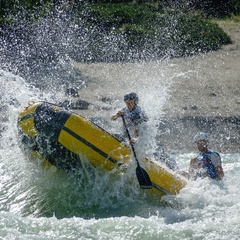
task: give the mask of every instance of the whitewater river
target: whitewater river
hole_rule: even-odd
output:
[[[29,100],[46,100],[52,102],[58,102],[66,98],[61,90],[53,91],[57,81],[46,91],[40,91],[27,84],[25,80],[8,72],[0,71],[0,103],[1,108],[0,165],[0,239],[27,239],[31,240],[40,239],[154,239],[239,239],[240,235],[240,183],[239,179],[240,163],[239,165],[240,155],[234,153],[222,154],[225,176],[221,184],[207,179],[191,182],[176,196],[166,196],[161,199],[157,196],[149,196],[145,190],[140,189],[135,178],[123,176],[114,177],[111,173],[106,174],[94,169],[88,172],[89,166],[82,172],[80,177],[69,176],[54,169],[43,169],[36,162],[32,162],[21,149],[17,129],[17,116],[22,107],[26,106]],[[151,127],[155,130],[155,125],[162,115],[161,108],[168,97],[167,90],[171,82],[171,78],[175,77],[173,65],[154,62],[156,63],[128,64],[90,65],[78,64],[77,66],[84,75],[88,76],[91,80],[86,86],[79,91],[81,98],[92,103],[89,110],[80,112],[85,116],[98,118],[100,123],[109,130],[117,130],[121,122],[108,124],[110,115],[122,106],[122,97],[124,93],[135,89],[139,94],[141,104],[149,114]],[[194,156],[193,152],[173,156],[181,169],[186,169],[190,158]],[[111,99],[110,103],[101,101],[105,96]],[[151,135],[157,134],[153,129]],[[135,175],[134,170],[129,174]]]

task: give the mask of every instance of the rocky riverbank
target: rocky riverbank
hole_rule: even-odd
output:
[[[162,89],[166,84],[169,78],[169,84],[167,98],[163,107],[161,116],[161,120],[158,125],[159,129],[157,139],[159,145],[163,145],[168,153],[182,153],[196,151],[196,147],[193,142],[193,138],[196,133],[200,131],[204,131],[208,133],[210,137],[210,147],[220,152],[240,152],[240,54],[240,23],[229,21],[217,22],[231,38],[233,42],[231,45],[227,45],[218,51],[200,55],[193,57],[172,59],[166,62],[148,62],[136,64],[91,64],[90,66],[78,63],[76,66],[83,74],[93,80],[89,84],[86,91],[80,91],[80,95],[81,99],[92,101],[96,103],[101,99],[110,98],[104,113],[105,118],[109,120],[114,108],[122,106],[121,97],[127,92],[133,89],[141,95],[141,103],[144,101],[143,96],[147,95],[147,99],[145,105],[151,105],[151,109],[158,109],[159,113],[159,106],[153,107],[155,100],[153,97],[163,93]],[[145,80],[149,81],[149,79],[153,79],[150,90],[146,84]],[[89,98],[89,91],[94,93]],[[93,112],[94,107],[88,112]],[[154,87],[154,95],[152,92]]]
[[[188,74],[175,78],[170,88],[169,98],[164,107],[164,117],[162,121],[159,125],[159,142],[165,146],[169,151],[183,152],[196,149],[192,141],[194,134],[199,131],[204,131],[210,133],[210,142],[211,147],[221,152],[240,152],[240,44],[240,23],[229,21],[217,22],[231,38],[233,40],[233,44],[225,46],[219,51],[201,55],[191,58],[187,58],[183,61],[180,59],[175,59],[171,62],[175,64],[175,71],[186,69],[185,70]]]
[[[229,21],[217,22],[232,38],[233,44],[224,46],[221,50],[214,52],[200,55],[193,57],[172,59],[165,62],[154,62],[110,64],[99,63],[87,65],[89,64],[76,63],[75,67],[80,70],[83,75],[92,80],[87,82],[86,92],[84,89],[79,91],[80,99],[85,100],[73,104],[70,108],[79,109],[84,109],[84,115],[95,116],[97,111],[101,116],[101,111],[107,122],[110,118],[110,115],[122,106],[122,97],[125,93],[134,89],[141,97],[141,104],[146,101],[144,105],[151,107],[150,112],[152,113],[154,109],[158,109],[158,113],[162,116],[158,125],[159,129],[157,138],[159,145],[163,145],[168,153],[183,153],[191,151],[196,151],[196,147],[192,140],[194,135],[200,131],[204,131],[210,134],[210,147],[221,152],[239,152],[240,134],[240,48],[240,23]],[[163,96],[163,102],[166,97],[162,115],[158,105],[154,106],[156,96],[161,103],[160,96],[164,93],[163,89],[169,80],[169,86],[167,96]],[[94,106],[99,102],[101,107]],[[151,85],[148,81],[152,79]]]

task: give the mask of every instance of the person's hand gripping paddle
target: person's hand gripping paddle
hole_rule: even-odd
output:
[[[135,150],[132,144],[130,144],[137,164],[136,173],[140,187],[144,189],[151,189],[152,187],[152,183],[149,176],[147,172],[142,168],[141,167],[137,158]],[[129,140],[130,141],[131,141],[131,137],[128,130],[124,117],[125,116],[121,116],[123,121],[123,124],[126,130]]]

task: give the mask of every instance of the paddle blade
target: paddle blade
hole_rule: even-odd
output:
[[[136,173],[140,187],[144,189],[151,189],[152,187],[152,183],[148,174],[144,169],[139,166],[136,169]]]

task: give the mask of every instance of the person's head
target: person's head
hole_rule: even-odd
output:
[[[207,151],[208,147],[208,136],[207,134],[203,132],[201,132],[197,133],[194,137],[194,141],[197,145],[199,151],[203,152]]]
[[[135,108],[138,103],[138,95],[136,93],[132,92],[131,93],[124,95],[124,101],[126,104],[129,110],[131,110]]]

